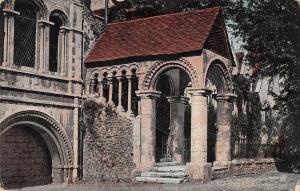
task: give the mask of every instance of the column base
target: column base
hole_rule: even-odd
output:
[[[125,112],[124,108],[121,106],[117,106],[117,112],[121,112],[119,113],[123,112],[121,113]]]
[[[135,116],[133,112],[127,112],[126,115],[128,117],[134,117]]]
[[[188,163],[187,166],[187,171],[192,180],[202,180],[203,182],[207,182],[211,180],[212,176],[212,164],[210,163],[194,164],[196,163]]]

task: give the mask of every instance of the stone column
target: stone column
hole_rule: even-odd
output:
[[[66,33],[67,31],[65,27],[61,27],[60,30],[61,39],[60,46],[61,47],[60,54],[60,69],[61,67],[60,72],[63,77],[64,76],[66,75],[66,55],[67,57],[66,50]]]
[[[49,40],[47,40],[48,34],[50,27],[50,25],[53,25],[53,23],[47,21],[41,20],[37,22],[39,23],[38,24],[40,33],[39,34],[39,59],[38,66],[35,66],[37,71],[41,73],[45,73],[48,72],[49,67],[48,64],[48,60]]]
[[[216,144],[216,162],[214,162],[214,165],[227,165],[230,160],[231,162],[231,122],[232,106],[232,102],[234,98],[234,95],[230,94],[225,94],[223,95],[218,95],[216,96],[217,104],[217,128],[218,130]]]
[[[4,14],[4,44],[3,49],[4,47],[3,58],[3,66],[8,67],[12,66],[14,62],[14,30],[15,16],[20,15],[20,13],[16,11],[8,9],[3,9]]]
[[[142,91],[137,91],[137,96],[141,97],[141,103],[140,126],[141,130],[139,136],[134,136],[133,142],[135,154],[134,158],[136,163],[139,168],[138,171],[144,171],[148,170],[152,167],[155,162],[155,155],[156,133],[156,103],[155,99],[161,96],[160,92],[152,90]]]
[[[128,107],[127,112],[127,116],[132,117],[133,117],[132,106],[131,108],[132,104],[132,76],[127,76],[128,82],[128,104],[127,109]]]
[[[99,97],[102,98],[103,98],[103,79],[99,80]]]
[[[207,108],[208,106],[207,102],[208,102],[207,96],[209,95],[210,91],[203,89],[192,89],[188,91],[191,95],[191,162],[187,166],[188,172],[193,179],[200,179],[205,180],[210,179],[211,175],[210,174],[210,169],[211,165],[207,163],[207,124],[208,112]]]
[[[123,112],[125,111],[122,105],[122,77],[117,77],[118,81],[118,102],[117,111],[119,112]]]
[[[46,49],[45,48],[45,23],[41,21],[38,26],[39,26],[40,33],[39,40],[39,65],[37,66],[35,66],[37,71],[41,73],[44,73],[46,71],[45,66],[44,57],[45,59],[44,54]]]
[[[171,129],[169,136],[172,136],[173,141],[172,142],[172,149],[173,159],[179,163],[183,163],[184,157],[184,117],[186,105],[188,104],[189,98],[185,97],[177,96],[173,97],[168,97],[168,101],[170,102],[170,131]]]
[[[113,78],[109,78],[108,80],[109,86],[109,96],[108,103],[113,106],[114,106],[113,99],[112,100],[113,96]]]
[[[73,131],[73,165],[73,169],[72,180],[75,181],[77,179],[78,175],[78,165],[79,167],[78,160],[79,155],[78,148],[78,139],[79,127],[78,123],[79,117],[79,103],[78,98],[75,98],[76,109],[75,107],[73,117],[74,122]]]

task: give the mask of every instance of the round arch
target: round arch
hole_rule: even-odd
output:
[[[43,18],[46,19],[46,17],[47,19],[48,9],[46,5],[43,0],[35,0],[29,1],[17,0],[8,0],[7,4],[9,8],[15,9],[13,8],[15,8],[15,4],[19,2],[20,1],[22,4],[23,2],[28,3],[34,5],[36,7],[37,11],[39,14],[39,19]]]
[[[232,85],[231,76],[228,69],[222,61],[218,59],[211,61],[206,68],[204,81],[205,87],[207,87],[209,83],[209,82],[216,86],[218,95],[220,93],[227,93],[232,89]]]
[[[182,59],[181,60],[167,61],[161,61],[154,64],[149,70],[146,74],[143,83],[143,88],[146,89],[154,89],[156,82],[160,75],[160,74],[169,69],[176,68],[177,68],[181,69],[187,73],[191,80],[192,84],[194,84],[198,82],[198,78],[196,70],[193,67],[190,63]]]
[[[67,26],[65,27],[69,26],[69,22],[68,18],[65,13],[61,10],[56,9],[54,10],[50,13],[49,20],[51,17],[55,17],[60,18],[58,19],[62,22],[62,26]]]
[[[72,147],[69,139],[65,130],[61,126],[60,124],[56,122],[53,118],[44,113],[37,111],[31,110],[26,111],[21,111],[13,114],[5,118],[4,120],[0,122],[0,137],[11,129],[18,126],[23,126],[26,128],[30,128],[41,136],[45,142],[51,155],[52,165],[53,182],[59,183],[60,182],[64,182],[65,180],[70,178],[72,165],[73,161],[72,151]]]

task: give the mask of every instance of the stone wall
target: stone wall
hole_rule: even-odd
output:
[[[48,152],[47,147],[41,137],[35,132],[28,127],[14,127],[6,132],[0,139],[0,162],[1,172],[0,177],[4,187],[9,189],[41,185],[49,184],[52,182],[51,173],[51,159],[49,151]]]
[[[266,172],[271,171],[275,171],[277,170],[274,159],[268,158],[263,158],[259,159],[245,159],[233,160],[230,165],[226,166],[218,167],[213,167],[213,179],[217,179],[224,178],[230,176],[237,176],[249,174],[257,174]]]
[[[133,155],[133,151],[132,134],[133,126],[130,120],[123,117],[113,112],[109,114],[102,112],[95,120],[94,128],[86,128],[86,134],[84,139],[83,158],[83,181],[129,181],[131,178],[131,173],[134,168]]]
[[[232,170],[233,168],[232,174],[236,176],[248,174],[252,174],[261,173],[269,171],[273,171],[276,170],[275,162],[274,159],[248,159],[250,160],[244,159],[246,160],[241,160],[233,161],[232,164]]]
[[[83,7],[83,22],[84,42],[84,57],[89,53],[94,43],[97,39],[102,31],[103,31],[105,26],[104,19],[96,16],[94,15],[87,2],[85,2],[85,4]]]

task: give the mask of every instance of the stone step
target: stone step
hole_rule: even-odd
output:
[[[159,167],[172,166],[176,166],[180,165],[178,162],[174,161],[170,162],[164,162],[156,163],[155,162],[154,167]]]
[[[179,172],[143,172],[141,173],[141,177],[160,177],[167,178],[165,177],[176,178],[188,178],[188,176],[185,172],[181,171]]]
[[[153,177],[136,177],[136,181],[141,182],[150,182],[161,183],[174,184],[178,184],[182,183],[186,181],[184,178],[169,178]]]
[[[168,166],[156,167],[152,167],[150,171],[155,172],[178,172],[182,171],[185,172],[186,170],[186,166],[184,165],[179,165],[175,166]]]
[[[161,164],[162,163],[167,162],[173,162],[173,159],[171,158],[164,158],[160,159]]]

